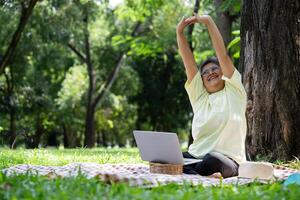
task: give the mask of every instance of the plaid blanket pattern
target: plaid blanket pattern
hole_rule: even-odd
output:
[[[180,184],[187,183],[192,185],[215,186],[222,184],[247,184],[253,182],[254,180],[244,178],[234,177],[223,179],[206,177],[198,175],[190,175],[186,174],[178,175],[154,174],[149,172],[149,166],[144,164],[108,164],[86,163],[73,163],[62,166],[48,166],[32,165],[22,164],[1,170],[4,173],[8,176],[16,174],[21,174],[30,173],[50,177],[48,178],[63,177],[67,177],[76,176],[80,173],[88,178],[98,178],[104,182],[109,183],[117,183],[122,182],[127,183],[132,186],[153,187],[173,183]],[[298,172],[300,171],[279,166],[274,166],[274,173],[275,179],[272,181],[281,180],[285,180],[290,174]],[[256,181],[266,183],[269,181],[256,179]]]

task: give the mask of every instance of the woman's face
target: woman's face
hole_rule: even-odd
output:
[[[201,74],[204,85],[206,88],[208,92],[215,92],[220,90],[223,89],[224,85],[224,80],[222,80],[223,73],[222,72],[221,68],[217,64],[211,63],[207,63],[202,69]]]

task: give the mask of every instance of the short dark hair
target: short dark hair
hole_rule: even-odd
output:
[[[219,62],[217,58],[218,57],[213,57],[215,56],[211,57],[210,57],[207,59],[200,65],[199,65],[198,69],[199,67],[200,72],[202,72],[202,68],[209,63],[213,63],[219,66],[220,66]]]

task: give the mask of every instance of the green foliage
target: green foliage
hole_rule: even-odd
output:
[[[120,19],[124,20],[128,20],[133,22],[142,21],[146,20],[147,17],[150,17],[155,15],[159,9],[164,3],[164,1],[162,0],[125,0],[125,5],[116,10],[116,14],[118,15]]]
[[[215,54],[213,50],[205,50],[200,52],[198,51],[194,53],[196,61],[198,62],[196,63],[200,63],[208,58],[213,56]]]
[[[242,1],[240,0],[227,0],[223,1],[223,2],[221,6],[221,10],[226,11],[230,11],[228,12],[232,15],[240,12],[241,11],[241,7]]]
[[[242,0],[223,0],[219,9],[223,12],[229,12],[230,15],[237,15],[241,10]],[[214,4],[214,0],[205,0],[201,1],[201,3],[202,7],[204,7],[204,10],[210,10],[210,7]],[[201,10],[202,12],[203,10],[203,9]]]
[[[67,108],[74,109],[76,104],[80,102],[88,87],[88,82],[86,68],[81,65],[77,65],[79,66],[73,66],[73,67],[69,69],[63,82],[62,83],[62,87],[60,91],[58,93],[58,97],[56,100],[56,102],[60,109],[65,109]]]
[[[98,130],[100,139],[102,145],[107,146],[119,146],[123,147],[127,145],[132,145],[133,143],[132,132],[135,128],[137,117],[137,106],[129,103],[127,98],[124,96],[117,96],[113,94],[110,94],[107,99],[107,103],[111,104],[108,106],[106,105],[104,109],[97,111],[96,116],[96,130]]]
[[[241,40],[240,35],[240,31],[238,30],[232,32],[232,34],[236,37],[228,44],[227,49],[230,50],[231,54],[232,54],[234,59],[239,59],[240,57],[240,42]]]
[[[10,114],[13,109],[18,110],[15,114],[16,119],[17,145],[29,146],[28,141],[37,141],[30,147],[44,146],[48,144],[53,133],[56,146],[63,144],[67,147],[83,146],[83,136],[85,121],[87,98],[88,77],[85,64],[69,46],[72,46],[85,57],[85,33],[89,34],[91,60],[94,67],[95,81],[94,93],[98,94],[103,88],[108,77],[117,63],[117,58],[124,53],[127,58],[121,68],[111,89],[106,95],[102,104],[96,108],[95,129],[98,146],[125,146],[133,143],[131,135],[132,129],[139,129],[173,131],[179,133],[180,137],[187,139],[189,131],[192,111],[184,88],[185,76],[183,65],[177,51],[176,34],[176,25],[183,15],[191,15],[195,1],[127,0],[112,9],[108,0],[99,1],[95,0],[53,0],[51,1],[39,1],[25,29],[11,65],[7,72],[8,78],[13,84],[12,94],[8,94],[5,76],[0,76],[0,125],[3,144],[6,144],[10,123]],[[5,1],[0,11],[0,23],[4,26],[0,30],[0,58],[6,48],[17,25],[21,9],[20,1]],[[193,38],[194,53],[198,64],[214,54],[206,28],[198,24],[194,27]],[[212,0],[202,0],[199,13],[206,13],[212,15],[215,19],[215,8]],[[222,9],[232,10],[233,14],[238,12],[239,0],[227,0],[223,2]],[[230,53],[237,58],[239,50],[239,43],[236,38],[229,46]],[[140,23],[137,33],[132,36],[133,28]],[[239,25],[238,21],[233,29],[238,31]],[[38,130],[42,130],[42,135],[38,137]],[[85,11],[89,17],[85,21]]]

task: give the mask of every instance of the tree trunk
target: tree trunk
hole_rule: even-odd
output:
[[[187,39],[190,47],[193,52],[194,47],[193,49],[192,40],[192,35],[194,28],[194,24],[192,24],[188,26],[188,30]],[[193,14],[196,13],[198,13],[200,5],[200,1],[202,0],[195,0],[194,8],[193,10]]]
[[[44,131],[45,131],[43,126],[41,117],[40,117],[38,113],[36,120],[36,130],[34,135],[27,138],[26,147],[31,149],[36,148],[38,148],[41,140],[41,138],[44,133]]]
[[[9,140],[10,148],[14,149],[15,148],[16,148],[15,144],[16,136],[16,110],[15,105],[11,105],[10,108],[10,132],[9,130],[10,134],[10,138]]]
[[[166,55],[168,59],[167,58],[167,62],[165,62],[165,66],[161,66],[161,67],[163,70],[161,73],[161,75],[159,77],[161,83],[160,86],[160,90],[165,91],[167,91],[171,80],[171,77],[174,73],[174,67],[173,63],[177,62],[176,61],[176,57],[175,59],[176,52],[172,51],[169,51]],[[163,108],[159,110],[157,116],[154,117],[155,123],[154,130],[158,130],[156,131],[162,130],[171,131],[172,129],[172,127],[168,121],[165,117],[165,113],[167,109],[168,110],[167,108]],[[163,105],[167,105],[168,103],[167,99],[166,101],[166,95],[168,94],[163,93],[162,95],[158,97],[160,99],[160,103]]]
[[[242,8],[241,29],[241,64],[243,71],[244,84],[248,95],[247,115],[248,125],[248,131],[246,141],[246,148],[251,157],[261,154],[269,156],[273,159],[290,159],[294,156],[300,156],[300,50],[300,12],[299,14],[300,4],[299,0],[245,0]]]
[[[88,106],[87,109],[85,125],[85,135],[84,146],[89,147],[89,148],[94,147],[95,143],[95,135],[94,120],[95,108],[91,107],[93,106]]]
[[[67,132],[66,126],[63,122],[62,126],[63,136],[63,144],[65,148],[69,147],[68,135]]]
[[[89,30],[88,31],[89,16],[89,12],[87,7],[85,7],[84,14],[84,25],[85,23],[84,35],[85,53],[86,57],[85,62],[86,62],[89,80],[89,84],[87,96],[87,104],[86,109],[87,111],[86,116],[85,131],[85,135],[84,146],[89,147],[89,148],[94,147],[95,141],[94,124],[94,120],[95,108],[97,108],[93,106],[93,96],[95,85],[95,75],[94,68],[92,62],[90,51]]]
[[[222,11],[220,7],[222,4],[224,0],[214,0],[214,5],[216,10],[217,18],[216,22],[224,41],[226,47],[228,45],[231,40],[231,31],[233,19],[230,15],[228,11]]]
[[[65,123],[62,124],[63,138],[63,143],[65,148],[73,148],[77,147],[76,141],[76,137],[72,133],[68,127]]]
[[[49,146],[54,147],[58,147],[59,145],[57,138],[57,137],[60,133],[56,131],[52,131],[50,132],[49,133],[47,138],[47,142],[46,145]]]
[[[6,94],[8,98],[8,101],[7,106],[9,110],[10,121],[9,130],[9,145],[11,149],[12,149],[16,148],[15,144],[17,136],[16,133],[16,104],[14,92],[14,77],[11,67],[10,69],[10,73],[8,74],[4,73],[4,75],[6,82]]]
[[[102,139],[102,144],[104,147],[108,147],[108,144],[106,134],[103,130],[101,133]]]

